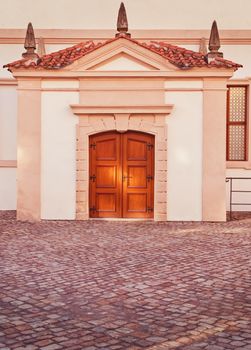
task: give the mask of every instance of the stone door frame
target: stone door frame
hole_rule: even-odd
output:
[[[155,136],[155,165],[154,204],[154,221],[167,221],[167,215],[167,131],[166,116],[170,114],[173,107],[172,105],[167,105],[151,107],[144,107],[138,106],[130,107],[90,107],[82,105],[71,105],[74,114],[79,117],[76,133],[76,220],[89,220],[89,136],[95,134],[102,132],[111,131],[125,132],[129,130],[147,133]]]

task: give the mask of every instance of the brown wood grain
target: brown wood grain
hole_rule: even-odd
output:
[[[113,131],[90,136],[90,217],[107,218],[117,218],[121,217],[128,218],[153,218],[154,194],[154,136],[138,132],[129,131],[123,134]]]

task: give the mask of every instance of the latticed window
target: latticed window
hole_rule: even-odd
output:
[[[228,86],[227,99],[227,161],[243,161],[247,160],[247,86],[240,86],[234,85],[232,86]]]

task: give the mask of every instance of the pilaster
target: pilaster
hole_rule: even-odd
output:
[[[18,80],[18,119],[17,142],[18,147],[17,156],[17,219],[22,220],[40,220],[41,196],[41,113],[41,79],[27,79],[25,80]]]

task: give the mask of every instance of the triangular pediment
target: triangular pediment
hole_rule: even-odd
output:
[[[69,66],[63,69],[77,72],[82,71],[157,71],[155,70],[164,71],[176,71],[178,68],[172,64],[166,59],[144,47],[141,46],[134,42],[121,38],[120,39],[110,42],[105,45],[98,48],[79,59]]]
[[[133,56],[126,53],[120,53],[108,59],[103,61],[95,66],[88,68],[88,70],[107,71],[143,71],[148,70],[146,71],[156,70],[156,67],[144,61],[134,57]]]

